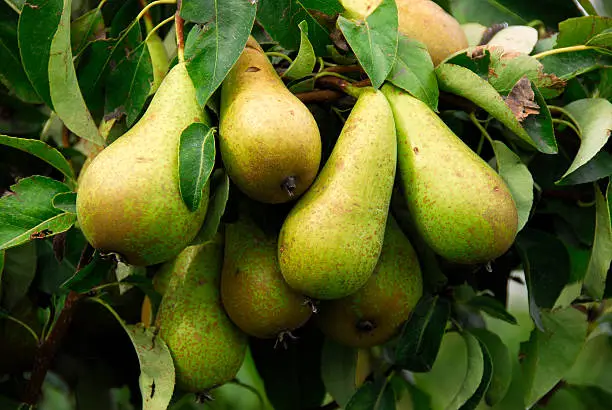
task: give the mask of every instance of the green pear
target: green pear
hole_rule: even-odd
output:
[[[429,0],[396,0],[398,11],[399,32],[407,37],[415,39],[423,43],[427,48],[434,65],[437,65],[450,55],[469,46],[466,35],[458,21],[433,1]]]
[[[283,279],[277,260],[277,237],[265,234],[255,223],[245,216],[241,216],[237,222],[226,225],[225,252],[221,286],[223,306],[234,323],[247,334],[261,338],[274,338],[303,325],[310,318],[312,311],[308,299],[290,288]]]
[[[392,112],[387,101],[381,92],[368,87],[362,91],[343,128],[330,157],[313,185],[291,210],[281,228],[278,247],[279,262],[282,274],[291,287],[308,296],[318,299],[336,299],[352,294],[365,284],[372,273],[380,255],[395,174],[397,155],[397,145]]]
[[[208,118],[197,103],[195,90],[184,63],[179,63],[168,73],[143,116],[134,126],[95,157],[80,179],[76,203],[79,224],[86,238],[94,247],[103,251],[119,253],[128,263],[135,265],[151,265],[169,260],[177,255],[196,235],[204,219],[207,209],[209,188],[206,184],[201,206],[192,213],[182,200],[179,190],[178,175],[178,146],[182,131],[193,122],[208,122]]]
[[[255,200],[267,203],[282,203],[297,198],[310,186],[318,171],[321,155],[321,142],[318,127],[313,116],[305,105],[287,89],[257,42],[251,37],[241,55],[223,82],[221,90],[219,145],[224,164],[230,177],[240,190]]]
[[[386,84],[382,89],[394,112],[398,141],[398,167],[402,186],[408,206],[418,232],[434,251],[449,261],[460,263],[482,263],[492,260],[506,252],[514,241],[517,231],[518,220],[516,207],[510,192],[503,180],[489,165],[458,138],[426,104],[393,86]]]
[[[231,322],[222,305],[219,289],[223,262],[223,235],[218,233],[213,240],[185,248],[174,260],[165,264],[160,272],[167,270],[172,272],[170,281],[162,300],[156,320],[160,337],[165,341],[172,355],[176,372],[176,383],[179,388],[192,392],[202,392],[224,383],[234,378],[241,366],[245,356],[248,342],[247,336]]]
[[[408,318],[422,295],[423,289],[422,277],[418,259],[413,247],[392,216],[389,216],[382,249],[379,260],[373,273],[364,286],[355,293],[344,298],[321,303],[317,320],[318,325],[327,336],[344,345],[363,348],[383,344],[396,334],[399,328]]]

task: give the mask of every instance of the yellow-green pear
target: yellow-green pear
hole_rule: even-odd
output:
[[[397,145],[392,112],[387,101],[381,92],[368,87],[362,91],[343,128],[330,157],[312,186],[291,210],[281,229],[278,247],[279,262],[282,274],[289,285],[301,293],[317,299],[336,299],[352,294],[364,285],[372,273],[380,255],[395,174],[397,155]]]
[[[257,42],[251,37],[241,55],[223,82],[221,90],[219,141],[220,151],[229,176],[239,189],[255,200],[267,203],[283,203],[297,198],[310,186],[318,171],[321,155],[321,144],[318,126],[308,108],[287,89]]]
[[[400,326],[407,320],[422,294],[423,288],[421,272],[417,256],[411,244],[391,215],[389,215],[382,251],[374,272],[364,286],[355,293],[342,299],[321,302],[317,322],[325,335],[344,345],[363,348],[383,344],[396,334]]]
[[[79,224],[87,240],[96,248],[102,251],[119,253],[130,265],[151,265],[169,260],[177,255],[196,235],[205,217],[208,201],[208,183],[205,188],[202,202],[196,211],[191,212],[181,199],[178,180],[178,146],[182,131],[193,122],[208,122],[208,118],[197,103],[195,90],[184,63],[179,63],[168,73],[143,116],[134,126],[94,158],[80,179],[76,203]]]
[[[160,336],[168,346],[174,361],[177,387],[192,392],[202,392],[224,383],[234,378],[241,366],[245,356],[248,342],[247,336],[231,322],[223,308],[219,289],[223,262],[223,233],[218,233],[213,240],[185,248],[174,260],[165,264],[161,269],[171,271],[171,278],[162,300],[156,320]]]
[[[383,86],[382,91],[388,99],[395,117],[398,142],[398,167],[401,183],[408,206],[418,232],[434,251],[449,261],[460,263],[483,263],[496,258],[506,252],[514,241],[517,231],[518,220],[516,206],[509,190],[499,174],[455,135],[446,125],[426,104],[395,87],[388,84]]]
[[[223,306],[234,323],[247,334],[261,338],[274,338],[302,326],[311,316],[312,310],[308,299],[290,288],[283,279],[277,260],[277,237],[265,233],[247,216],[241,215],[237,222],[226,225],[225,251],[221,287]]]

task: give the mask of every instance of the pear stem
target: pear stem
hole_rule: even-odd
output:
[[[539,59],[546,57],[550,55],[558,54],[576,51],[580,51],[592,49],[596,49],[596,47],[591,46],[579,45],[574,46],[566,47],[561,48],[548,50],[534,55],[532,57]]]
[[[480,130],[481,134],[485,136],[492,145],[493,145],[493,140],[486,129],[485,129],[477,118],[474,112],[470,113],[469,117],[473,124]]]
[[[145,25],[147,33],[151,31],[153,27],[153,23],[152,19],[151,14],[147,11],[144,16]],[[140,0],[139,2],[141,6],[141,7],[145,8],[147,5],[147,0]]]
[[[564,120],[556,118],[553,118],[552,120],[553,124],[562,124],[567,126],[572,129],[579,138],[581,138],[581,135],[578,129],[571,122]]]
[[[293,63],[293,60],[288,56],[282,53],[278,52],[274,52],[270,51],[271,52],[265,52],[264,54],[268,57],[278,57],[283,59],[287,61],[291,64]]]
[[[185,59],[184,54],[185,43],[184,40],[184,21],[180,14],[181,7],[182,3],[181,0],[177,0],[177,10],[175,14],[176,37],[177,39],[177,55],[179,62],[183,63]]]
[[[175,16],[173,15],[169,17],[162,21],[150,30],[149,31],[145,40],[146,41],[160,29],[158,28],[160,28],[167,23],[173,21],[175,18]]]

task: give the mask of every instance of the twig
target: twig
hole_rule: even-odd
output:
[[[358,89],[361,87],[365,87],[371,85],[371,83],[369,79],[353,83],[351,83],[341,78],[334,76],[324,76],[317,79],[317,84],[326,88],[331,88],[336,89],[354,97],[358,96],[361,90]]]
[[[339,99],[345,95],[341,92],[332,90],[316,90],[307,92],[297,93],[294,95],[299,99],[305,104],[309,103],[322,102],[331,102]]]
[[[57,320],[46,338],[39,346],[35,356],[33,370],[25,392],[23,402],[30,405],[34,405],[38,402],[43,382],[56,354],[60,344],[72,320],[75,306],[85,295],[72,291],[68,295]],[[76,269],[77,272],[85,266],[91,259],[93,252],[91,245],[87,244],[82,253]]]
[[[327,67],[326,66],[325,71],[329,72],[344,73],[355,72],[359,72],[364,73],[364,71],[362,67],[358,65],[349,65],[341,66],[343,65],[338,65],[336,66]]]

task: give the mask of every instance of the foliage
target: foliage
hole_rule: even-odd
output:
[[[43,409],[316,409],[443,409],[606,408],[612,399],[612,278],[610,265],[612,258],[612,20],[609,6],[600,1],[454,0],[436,1],[461,23],[479,23],[486,40],[500,23],[535,27],[539,38],[528,55],[474,43],[435,68],[423,43],[398,34],[397,8],[393,0],[385,0],[363,20],[344,12],[345,1],[301,0],[184,0],[174,26],[175,0],[141,1],[0,0],[0,237],[0,409],[17,409],[33,397]],[[89,247],[77,223],[75,203],[79,174],[93,157],[138,121],[150,101],[155,63],[146,40],[159,33],[172,64],[184,57],[201,106],[215,118],[209,126],[199,123],[185,129],[178,150],[180,192],[189,209],[197,209],[205,184],[211,184],[208,215],[196,242],[212,239],[222,221],[231,221],[242,198],[223,171],[216,139],[220,85],[252,34],[265,49],[288,88],[307,104],[318,123],[323,143],[323,159],[327,158],[355,99],[330,88],[342,83],[351,95],[363,82],[378,87],[389,81],[428,104],[471,149],[496,169],[510,189],[518,210],[520,231],[512,248],[498,259],[482,265],[455,265],[438,258],[416,235],[402,209],[391,209],[419,253],[426,292],[397,336],[384,345],[369,349],[352,349],[325,339],[312,321],[294,333],[295,338],[274,349],[274,341],[251,339],[248,356],[235,380],[209,392],[214,399],[198,405],[194,396],[176,389],[170,351],[145,319],[144,296],[155,310],[160,298],[151,280],[158,267],[137,268],[125,265]],[[265,221],[273,231],[289,208],[280,204]],[[46,358],[41,396],[28,391]],[[28,348],[21,336],[37,342]]]

